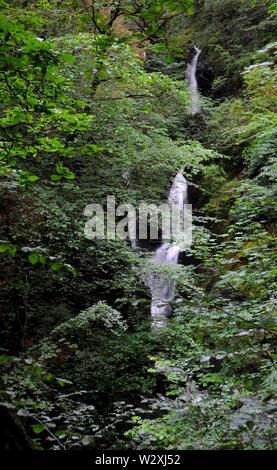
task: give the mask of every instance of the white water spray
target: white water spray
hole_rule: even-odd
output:
[[[191,98],[190,110],[191,114],[195,114],[199,112],[200,110],[200,102],[198,89],[198,85],[196,75],[198,61],[201,51],[198,47],[194,46],[194,48],[196,52],[191,63],[188,64],[186,74],[186,79],[189,84],[189,87]]]

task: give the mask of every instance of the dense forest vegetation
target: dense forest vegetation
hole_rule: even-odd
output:
[[[1,448],[8,449],[277,449],[276,295],[276,204],[276,44],[277,2],[265,0],[0,0],[0,150],[0,259],[1,313],[0,320]],[[164,328],[151,330],[150,291],[144,281],[144,273],[155,246],[133,247],[129,241],[85,238],[85,207],[94,201],[105,207],[107,194],[115,196],[118,203],[138,204],[141,200],[156,204],[166,200],[174,177],[181,167],[189,184],[189,201],[193,207],[193,245],[182,252],[178,265],[161,268],[177,284],[172,316]],[[186,70],[194,55],[194,44],[201,49],[197,71],[201,105],[200,111],[192,115]]]

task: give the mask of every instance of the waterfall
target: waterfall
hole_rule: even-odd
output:
[[[151,310],[152,324],[153,328],[158,328],[165,325],[172,309],[170,304],[175,295],[175,281],[167,277],[164,273],[152,272],[145,277],[145,283],[150,288],[152,297]],[[152,261],[155,264],[159,266],[172,265],[177,265],[181,248],[175,243],[165,243],[158,248]],[[179,171],[174,180],[170,191],[168,200],[169,204],[178,204],[181,210],[188,201],[187,196],[187,182],[183,175],[183,170]]]
[[[189,84],[189,87],[191,98],[190,110],[191,114],[195,114],[199,112],[200,110],[200,104],[198,88],[197,80],[196,75],[198,60],[201,51],[198,47],[194,46],[194,48],[196,52],[190,65],[190,62],[187,67],[186,78]]]

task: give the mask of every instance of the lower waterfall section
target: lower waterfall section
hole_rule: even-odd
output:
[[[152,328],[154,329],[159,328],[165,325],[172,311],[171,303],[174,299],[175,295],[175,281],[173,280],[164,273],[153,270],[153,271],[146,275],[144,279],[145,283],[150,289],[152,298],[151,307]],[[167,242],[163,244],[157,249],[153,258],[151,261],[154,266],[162,266],[177,265],[179,260],[179,255],[182,249],[176,242],[170,243]],[[169,195],[168,200],[169,205],[178,205],[179,209],[183,210],[188,201],[188,185],[186,180],[183,175],[183,170],[180,170],[174,179]]]
[[[164,273],[152,272],[145,277],[145,282],[150,289],[152,298],[151,307],[151,311],[152,327],[155,328],[165,326],[166,322],[172,311],[171,303],[174,299],[175,293],[175,281],[171,279]],[[167,243],[157,249],[153,261],[157,266],[174,265],[178,264],[179,255],[181,250],[178,246]]]

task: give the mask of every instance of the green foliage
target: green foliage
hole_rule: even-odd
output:
[[[243,75],[245,83],[242,97],[235,99],[227,100],[212,111],[210,122],[211,137],[219,149],[235,153],[237,153],[255,139],[260,139],[266,130],[270,139],[270,134],[276,126],[276,117],[274,111],[276,108],[276,88],[274,84],[276,81],[276,68],[269,61],[267,65],[258,66],[251,69],[247,69]]]
[[[7,242],[1,242],[0,245],[0,253],[8,254],[9,255],[14,256],[16,253],[17,249],[14,245]]]
[[[196,286],[194,296],[178,304],[175,309],[175,318],[170,323],[168,328],[159,332],[159,342],[164,345],[158,355],[150,357],[153,364],[148,370],[150,375],[164,375],[166,382],[165,392],[154,400],[144,402],[135,410],[134,425],[126,434],[131,446],[140,449],[231,449],[276,448],[276,417],[273,412],[275,406],[276,392],[274,373],[274,354],[271,348],[272,342],[276,336],[276,323],[274,317],[275,302],[273,297],[261,305],[257,300],[259,294],[243,302],[236,299],[238,286],[234,285],[230,292],[224,291],[224,297],[220,297],[223,288],[225,274],[221,272],[222,286],[218,281],[211,293],[203,296]],[[261,273],[256,273],[257,282]],[[236,270],[235,279],[240,278]],[[269,377],[264,381],[265,374]]]
[[[75,156],[77,147],[73,144],[72,136],[89,128],[93,118],[89,116],[78,112],[78,105],[76,100],[72,101],[66,93],[70,85],[68,81],[59,74],[58,65],[60,60],[58,52],[53,49],[48,41],[39,41],[33,34],[29,32],[15,19],[8,19],[1,13],[0,20],[1,50],[1,65],[2,71],[0,85],[2,100],[1,118],[0,123],[2,154],[1,159],[1,173],[9,171],[15,167],[23,168],[19,175],[19,182],[25,186],[38,180],[38,176],[29,174],[28,167],[32,161],[42,158],[51,160],[55,152],[54,162],[57,157],[68,158]],[[73,178],[71,170],[60,170],[60,174],[66,178]],[[63,168],[62,163],[56,163],[56,168]]]
[[[1,104],[0,113],[1,180],[0,184],[1,342],[1,383],[9,395],[3,406],[14,411],[38,448],[55,450],[112,448],[161,449],[276,449],[276,250],[275,243],[276,153],[276,46],[272,37],[275,2],[244,0],[181,1],[170,0],[106,2],[105,1],[0,1]],[[189,200],[193,206],[193,246],[181,253],[179,266],[151,266],[151,275],[169,277],[176,286],[176,299],[172,301],[173,315],[166,327],[151,333],[149,313],[150,293],[144,284],[152,253],[132,248],[130,242],[107,240],[86,240],[84,208],[94,202],[105,207],[107,195],[115,195],[117,203],[162,202],[167,198],[172,178],[181,167],[189,183]],[[189,91],[184,79],[186,63],[191,60],[191,44],[202,47],[198,70],[202,111],[193,117],[189,112]]]
[[[103,302],[99,302],[96,305],[82,312],[75,317],[69,320],[63,324],[56,327],[51,333],[51,338],[53,341],[60,336],[69,337],[69,338],[76,333],[77,334],[84,333],[89,331],[91,327],[91,323],[99,321],[104,323],[104,327],[109,329],[112,333],[117,334],[117,329],[121,329],[124,331],[125,328],[124,323],[121,318],[121,314],[114,309],[113,309]]]
[[[192,13],[193,0],[184,0],[181,2],[174,0],[124,0],[120,2],[93,1],[84,2],[85,8],[85,15],[84,20],[93,24],[94,32],[102,34],[112,34],[114,25],[117,19],[122,16],[128,21],[134,21],[139,33],[139,37],[150,39],[150,41],[160,40],[164,37],[165,24],[169,23],[179,12]]]
[[[262,183],[274,183],[276,172],[276,157],[275,152],[276,134],[276,130],[269,128],[257,136],[246,149],[245,152],[245,159],[247,168],[247,172],[249,176],[254,176],[256,180]]]
[[[273,1],[275,2],[271,2],[270,9],[269,8],[270,13],[273,13],[277,12],[277,2]]]

